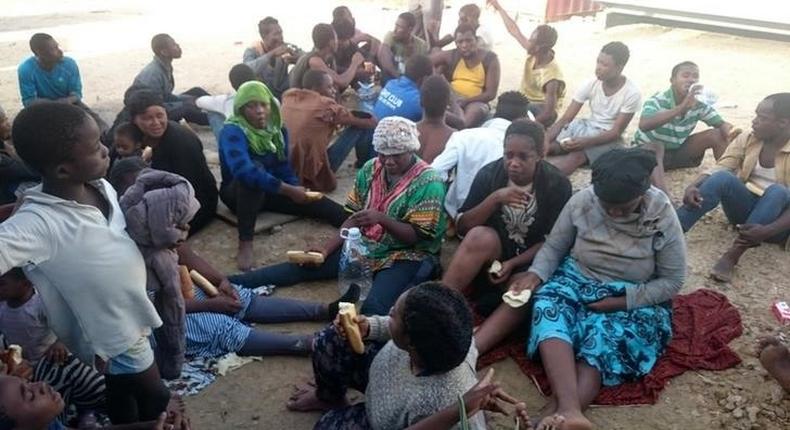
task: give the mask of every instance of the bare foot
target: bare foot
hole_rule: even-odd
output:
[[[328,410],[346,405],[346,401],[340,401],[335,403],[322,401],[317,397],[315,388],[304,390],[296,387],[294,393],[286,404],[288,410],[301,412],[316,411],[320,411],[324,412]]]
[[[763,366],[768,372],[779,384],[785,391],[790,392],[790,352],[786,346],[777,343],[775,344],[768,344],[764,346],[759,356],[760,361]]]
[[[252,268],[253,262],[253,241],[239,241],[237,259],[237,263],[238,269],[244,272],[248,271]]]
[[[548,400],[544,405],[538,412],[536,417],[531,420],[531,424],[535,429],[540,429],[541,423],[552,416],[556,416],[557,408],[557,403],[555,395],[551,395]]]
[[[593,424],[579,411],[571,411],[567,412],[560,411],[556,415],[563,417],[564,421],[558,426],[559,430],[592,430]]]
[[[734,259],[725,253],[715,264],[711,270],[710,277],[715,280],[721,282],[730,282],[733,277],[735,266],[737,264],[737,260]]]
[[[535,429],[538,430],[560,430],[565,421],[565,417],[561,415],[556,414],[543,418],[538,424]]]

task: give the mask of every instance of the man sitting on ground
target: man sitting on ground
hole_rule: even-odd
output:
[[[367,33],[356,28],[356,21],[350,10],[347,6],[342,5],[335,8],[332,13],[333,22],[342,19],[347,19],[351,21],[354,29],[354,34],[350,41],[356,45],[364,43],[370,44],[372,53],[378,52],[381,42],[376,38]]]
[[[598,56],[595,71],[596,77],[588,81],[578,89],[563,116],[547,131],[548,153],[548,160],[567,175],[571,174],[578,168],[588,163],[591,165],[599,156],[618,146],[622,146],[622,134],[641,105],[641,94],[636,85],[622,73],[630,55],[627,46],[620,42],[612,42],[605,44]],[[588,100],[590,108],[590,117],[582,119],[576,117],[583,105]]]
[[[396,79],[390,80],[380,92],[374,108],[374,114],[379,120],[391,116],[401,116],[417,123],[422,117],[422,111],[420,97],[420,87],[425,79],[433,74],[433,68],[430,58],[424,55],[415,55],[410,58],[406,65],[405,74]]]
[[[528,117],[528,101],[524,95],[516,91],[508,91],[499,96],[494,118],[484,123],[482,127],[458,131],[450,137],[444,151],[433,160],[432,166],[445,182],[449,179],[451,171],[455,168],[456,176],[447,191],[444,207],[447,212],[453,219],[458,215],[458,211],[466,199],[475,177],[482,167],[502,157],[505,133],[511,122]]]
[[[303,186],[312,190],[326,192],[332,191],[336,188],[337,182],[334,174],[340,167],[352,148],[356,147],[365,154],[358,153],[358,158],[367,156],[367,141],[358,141],[362,134],[348,131],[353,128],[360,129],[374,129],[377,123],[376,117],[358,118],[336,101],[336,91],[330,76],[325,72],[317,70],[309,70],[305,75],[301,88],[292,88],[283,95],[281,111],[284,123],[289,132],[290,148],[290,163]],[[340,134],[334,143],[329,146],[334,133],[339,126],[348,126],[347,130]]]
[[[635,134],[633,143],[655,152],[658,164],[651,178],[653,184],[669,194],[665,181],[664,172],[673,169],[695,167],[700,165],[707,149],[712,149],[715,159],[719,160],[726,150],[732,125],[724,121],[713,107],[697,100],[696,96],[702,88],[699,84],[699,67],[689,60],[675,65],[671,71],[670,88],[654,95],[645,101],[640,117],[639,128]],[[699,120],[714,128],[692,134]]]
[[[357,70],[365,61],[363,56],[358,52],[353,55],[348,69],[342,73],[338,73],[334,58],[337,50],[337,38],[333,28],[330,24],[320,23],[313,28],[312,35],[314,46],[312,51],[303,55],[298,61],[289,74],[290,88],[301,88],[305,73],[309,70],[317,70],[325,72],[331,77],[336,88],[340,91],[344,90],[355,78]]]
[[[424,80],[420,92],[420,102],[423,109],[423,119],[416,124],[419,132],[420,147],[418,154],[425,162],[432,163],[437,156],[443,152],[449,138],[457,130],[447,125],[446,119],[447,109],[450,102],[451,90],[446,80],[441,76],[430,76]]]
[[[79,67],[73,58],[64,56],[57,42],[51,35],[44,33],[36,33],[30,38],[29,45],[34,55],[28,58],[19,65],[17,71],[22,103],[26,107],[42,101],[53,101],[78,106],[94,118],[102,131],[107,130],[107,124],[82,101],[82,85]]]
[[[154,54],[154,59],[142,69],[135,78],[131,87],[128,92],[132,93],[142,90],[154,91],[165,101],[165,106],[169,120],[178,121],[184,119],[189,122],[202,125],[209,125],[207,115],[196,107],[194,101],[198,96],[209,95],[203,88],[194,87],[179,96],[174,94],[175,83],[173,73],[172,60],[181,58],[182,52],[180,45],[168,34],[157,34],[152,38],[151,47]]]
[[[536,117],[536,121],[549,128],[558,117],[558,110],[562,103],[565,93],[565,82],[559,66],[555,59],[555,54],[553,48],[557,41],[557,32],[553,27],[546,25],[538,25],[528,39],[521,31],[516,23],[507,13],[497,0],[491,0],[487,2],[498,11],[508,31],[520,44],[527,52],[528,56],[525,62],[520,91],[530,100],[530,111]]]
[[[361,54],[366,61],[374,62],[376,55],[376,51],[371,44],[366,42],[355,42],[355,25],[354,21],[346,18],[333,19],[332,25],[337,37],[337,49],[334,58],[337,72],[341,74],[352,66],[352,60],[355,53]],[[358,81],[369,81],[375,69],[356,66],[355,79]],[[379,49],[377,45],[375,49]]]
[[[382,71],[382,82],[385,83],[391,79],[399,78],[406,71],[406,63],[412,56],[419,55],[427,55],[429,52],[428,44],[422,39],[413,35],[413,31],[416,25],[416,20],[414,15],[408,12],[404,12],[399,15],[396,21],[394,30],[387,33],[378,52],[378,61]]]
[[[720,258],[709,273],[712,278],[722,282],[729,282],[740,257],[750,248],[758,246],[764,242],[789,245],[790,227],[790,129],[790,93],[781,93],[768,96],[757,107],[751,133],[743,133],[729,145],[713,170],[700,176],[686,189],[682,206],[676,210],[684,232],[688,232],[701,217],[721,204],[729,222],[736,226],[739,234],[730,247]]]
[[[543,160],[544,131],[542,126],[529,120],[516,120],[507,128],[504,141],[498,144],[504,147],[503,157],[483,167],[477,174],[468,195],[456,219],[457,230],[464,237],[442,279],[443,284],[460,292],[472,292],[478,311],[492,319],[475,334],[476,345],[483,354],[502,340],[525,319],[526,313],[523,308],[515,308],[502,303],[501,297],[506,285],[528,269],[572,193],[570,181],[556,168]],[[489,268],[494,260],[502,263],[492,274]]]
[[[258,78],[265,83],[279,101],[284,92],[289,88],[288,70],[289,66],[296,63],[303,53],[298,47],[284,42],[282,29],[277,19],[267,16],[258,23],[260,38],[244,51],[242,61],[252,68]]]

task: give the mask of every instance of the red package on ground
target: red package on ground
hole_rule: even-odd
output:
[[[782,325],[786,325],[790,324],[790,303],[782,301],[780,302],[775,302],[772,308],[774,314],[777,319]]]

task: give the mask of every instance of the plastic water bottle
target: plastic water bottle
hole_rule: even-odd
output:
[[[340,295],[345,294],[352,283],[360,286],[360,301],[364,301],[368,294],[372,286],[372,272],[367,257],[367,250],[362,240],[362,235],[359,228],[353,227],[354,228],[341,229],[340,236],[345,240],[339,264],[338,279],[338,284]]]
[[[706,105],[713,106],[717,103],[719,98],[717,94],[710,88],[699,83],[694,83],[690,88],[690,92],[698,87],[701,87],[700,91],[696,95],[697,100]]]
[[[376,83],[372,82],[359,82],[359,88],[357,92],[359,99],[360,109],[368,113],[372,113],[378,96],[376,92],[374,87]]]

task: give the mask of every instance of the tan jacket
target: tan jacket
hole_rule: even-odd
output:
[[[751,133],[743,133],[730,144],[717,164],[710,172],[711,173],[722,170],[727,170],[731,171],[740,179],[745,182],[749,179],[758,161],[761,150],[763,146],[763,142],[758,139]],[[790,184],[790,139],[777,154],[775,161],[776,182],[788,187]]]

